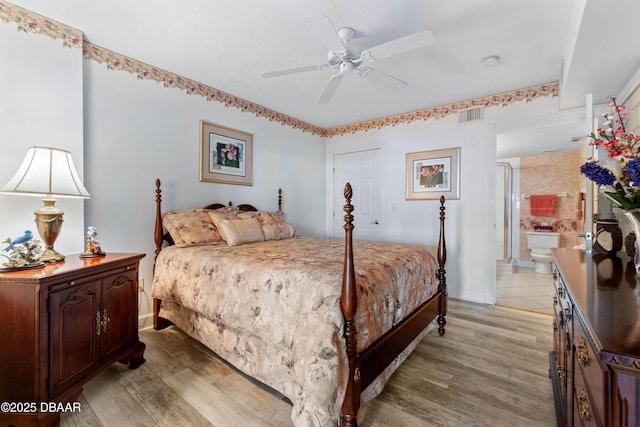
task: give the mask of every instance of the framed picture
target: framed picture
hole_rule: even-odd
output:
[[[418,200],[439,199],[442,195],[447,199],[459,199],[459,169],[460,147],[455,148],[411,153],[406,153],[406,200]]]
[[[247,185],[252,185],[252,135],[244,132],[228,128],[204,121],[200,121],[200,181]]]

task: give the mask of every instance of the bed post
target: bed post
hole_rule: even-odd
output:
[[[154,241],[156,246],[153,271],[155,272],[155,262],[160,251],[161,251],[164,238],[162,222],[161,203],[162,199],[161,194],[161,183],[160,179],[156,179],[155,183],[156,187],[156,213],[154,233]],[[153,315],[154,329],[159,330],[165,328],[171,324],[169,321],[159,316],[161,300],[154,297],[153,302]]]
[[[354,218],[351,214],[355,208],[351,205],[352,189],[348,182],[343,190],[346,203],[343,208],[345,213],[344,219],[345,239],[345,249],[341,299],[341,306],[344,318],[344,334],[349,365],[349,376],[342,408],[342,427],[357,427],[357,415],[360,405],[361,386],[360,379],[360,359],[357,350],[356,329],[354,321],[357,307],[357,294],[355,280],[355,271],[353,258],[352,233],[354,227],[352,223]]]
[[[439,280],[439,292],[441,292],[439,306],[439,314],[437,319],[438,327],[438,331],[440,335],[444,335],[445,331],[447,308],[447,292],[445,267],[446,259],[446,249],[444,223],[445,223],[445,196],[440,196],[440,230],[437,254],[438,266],[438,271],[437,276]]]
[[[156,213],[154,233],[154,239],[156,247],[155,251],[154,266],[155,268],[155,261],[162,247],[163,237],[162,217],[161,212],[161,203],[162,199],[161,194],[161,182],[159,178],[155,180],[156,190]]]
[[[282,210],[282,190],[280,187],[278,190],[278,199],[277,197],[278,203],[278,212],[281,212]]]

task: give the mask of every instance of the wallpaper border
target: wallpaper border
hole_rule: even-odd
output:
[[[10,3],[0,1],[0,20],[6,23],[12,22],[16,23],[18,32],[32,33],[49,36],[52,40],[61,39],[64,47],[81,48],[83,43],[83,36],[82,31],[72,27],[53,20]]]
[[[556,97],[559,91],[559,82],[557,81],[458,102],[346,125],[326,129],[295,118],[182,76],[150,65],[83,40],[82,31],[50,19],[15,5],[0,0],[0,20],[6,23],[15,22],[19,31],[45,35],[53,39],[60,39],[65,47],[82,48],[84,60],[92,60],[105,65],[110,70],[126,71],[137,76],[138,79],[155,81],[169,88],[176,88],[184,91],[188,94],[202,96],[208,101],[221,103],[228,107],[232,107],[295,129],[328,138],[361,132],[420,121],[437,120],[455,114],[462,110],[479,106],[488,107],[504,106],[523,101],[529,102],[538,98],[551,96]]]

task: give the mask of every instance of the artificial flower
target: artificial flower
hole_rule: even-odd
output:
[[[608,158],[603,160],[590,160],[581,166],[580,171],[590,180],[599,185],[602,191],[619,206],[626,210],[640,208],[640,137],[631,133],[627,133],[624,120],[629,115],[623,112],[627,107],[616,103],[615,95],[610,95],[608,105],[613,110],[603,114],[605,129],[599,128],[591,134],[591,145],[602,148],[607,154]]]

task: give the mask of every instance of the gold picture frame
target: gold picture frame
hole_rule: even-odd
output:
[[[253,138],[252,134],[229,128],[201,120],[200,125],[200,181],[244,185],[252,185],[252,152]]]
[[[442,196],[449,200],[460,198],[460,147],[455,148],[416,152],[406,154],[406,200],[427,200],[438,199]]]

